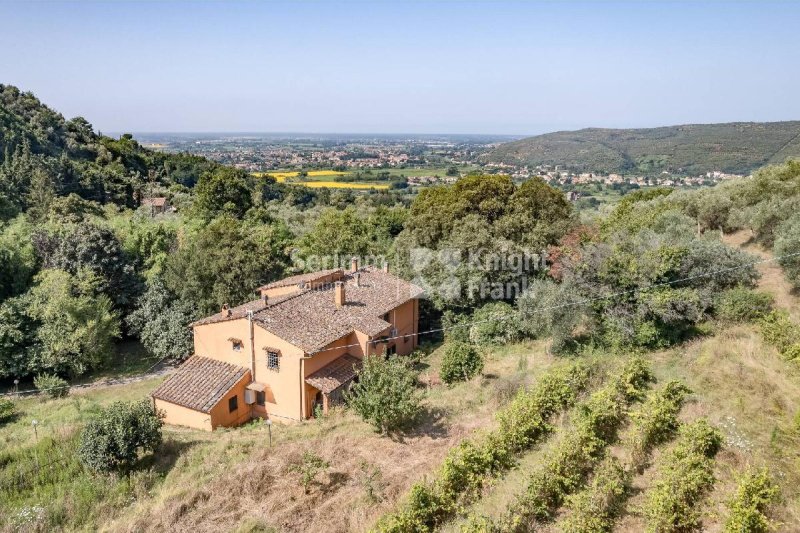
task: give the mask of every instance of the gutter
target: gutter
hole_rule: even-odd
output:
[[[305,420],[304,410],[306,403],[306,390],[304,378],[304,361],[313,357],[310,355],[304,355],[299,358],[299,377],[301,390],[301,394],[300,415],[299,419],[301,422]]]

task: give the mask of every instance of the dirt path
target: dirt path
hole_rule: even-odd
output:
[[[98,389],[131,384],[168,375],[175,371],[176,367],[172,365],[160,365],[157,369],[146,373],[131,376],[101,379],[87,383],[69,385],[70,394],[84,394]],[[40,393],[40,391],[33,389],[27,389],[17,392],[10,391],[0,394],[0,398],[5,397],[29,397]]]
[[[780,309],[788,311],[794,320],[800,320],[800,300],[793,292],[791,284],[788,282],[780,265],[776,261],[757,265],[757,270],[761,273],[761,278],[758,283],[758,288],[773,295],[775,299],[775,306]],[[723,241],[730,246],[734,246],[763,259],[770,259],[774,257],[771,251],[752,240],[753,234],[748,229],[723,236]]]

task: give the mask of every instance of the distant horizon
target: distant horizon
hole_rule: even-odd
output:
[[[110,136],[120,136],[125,134],[154,136],[161,135],[190,136],[196,135],[257,136],[291,136],[295,137],[308,136],[338,136],[347,137],[370,136],[400,137],[407,136],[432,137],[469,137],[522,138],[557,133],[587,130],[641,130],[690,126],[700,126],[730,124],[766,124],[800,122],[800,118],[794,119],[767,121],[756,121],[736,120],[720,122],[689,122],[677,124],[665,124],[653,126],[633,127],[620,127],[590,126],[571,129],[550,130],[539,133],[520,134],[498,133],[471,133],[437,132],[433,133],[419,132],[383,132],[373,131],[367,132],[303,131],[109,131],[100,133]]]

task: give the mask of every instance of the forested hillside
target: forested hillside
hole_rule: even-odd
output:
[[[686,125],[641,129],[612,129],[594,128],[550,133],[503,144],[487,156],[488,161],[530,166],[551,165],[577,171],[608,173],[658,173],[664,171],[680,174],[694,175],[711,171],[746,174],[764,165],[784,162],[787,158],[800,156],[800,121],[766,123],[733,123]]]
[[[316,190],[281,184],[189,154],[164,154],[143,148],[128,134],[117,139],[99,135],[84,118],[67,120],[31,94],[0,84],[0,380],[30,382],[34,377],[72,380],[104,369],[113,373],[118,350],[140,340],[146,351],[125,363],[142,369],[163,358],[179,360],[191,354],[189,322],[218,310],[223,303],[234,305],[251,298],[255,287],[305,267],[293,264],[291,255],[301,258],[314,254],[385,252],[403,225],[405,198],[383,190],[357,196],[351,191]],[[140,204],[151,195],[165,197],[176,210],[158,215]],[[323,232],[336,228],[335,239]]]
[[[143,149],[129,134],[115,139],[95,133],[90,123],[80,116],[67,121],[62,115],[43,104],[33,94],[22,92],[16,87],[0,84],[0,217],[9,218],[20,212],[30,210],[45,212],[53,197],[74,193],[85,199],[103,203],[112,202],[120,206],[135,207],[147,193],[147,188],[154,182],[167,186],[177,184],[192,186],[197,182],[201,174],[216,167],[214,163],[203,158],[184,154],[170,155]]]

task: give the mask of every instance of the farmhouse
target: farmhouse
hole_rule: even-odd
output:
[[[156,214],[162,214],[166,212],[170,207],[167,198],[163,197],[154,197],[150,198],[144,198],[141,203],[142,207],[150,207],[152,212]]]
[[[409,354],[417,345],[420,288],[389,273],[387,268],[361,267],[354,258],[349,270],[335,269],[289,277],[258,288],[261,298],[233,308],[223,307],[221,312],[194,322],[194,355],[152,393],[154,406],[165,413],[167,423],[211,430],[219,426],[234,426],[255,418],[285,421],[308,419],[318,407],[326,413],[330,405],[339,401],[358,370],[364,357],[373,354]]]

